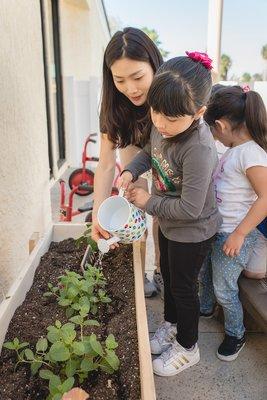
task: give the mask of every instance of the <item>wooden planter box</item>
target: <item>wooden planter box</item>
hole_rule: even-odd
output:
[[[35,271],[39,264],[43,254],[48,251],[51,241],[60,241],[70,237],[75,238],[80,237],[85,228],[84,224],[57,223],[52,226],[49,231],[44,237],[40,239],[30,255],[27,265],[25,266],[7,294],[7,298],[0,304],[0,350],[1,350],[9,324],[17,308],[21,305],[25,298],[26,294],[32,285]],[[133,250],[135,283],[136,318],[138,339],[139,355],[141,390],[141,400],[155,400],[156,398],[153,373],[151,359],[147,321],[144,293],[143,280],[143,274],[141,264],[141,245],[140,241],[133,244]]]

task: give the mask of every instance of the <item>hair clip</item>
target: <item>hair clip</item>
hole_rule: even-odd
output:
[[[245,93],[249,92],[250,90],[250,89],[249,85],[243,85],[242,87],[242,91]]]
[[[187,56],[191,59],[196,62],[200,62],[206,69],[210,70],[213,68],[212,65],[212,61],[206,53],[194,52],[190,52],[186,51]]]

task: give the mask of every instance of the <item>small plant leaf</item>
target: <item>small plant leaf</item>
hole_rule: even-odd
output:
[[[37,341],[36,346],[36,351],[41,352],[45,352],[47,350],[48,346],[48,342],[46,338],[41,338]]]
[[[85,348],[83,343],[81,342],[75,341],[74,343],[73,341],[72,348],[73,352],[77,355],[80,356],[85,354]]]
[[[83,319],[82,317],[78,315],[79,316],[75,316],[71,318],[70,317],[70,321],[78,325],[82,325],[83,323]]]
[[[27,359],[27,360],[31,361],[34,360],[34,355],[32,351],[33,350],[27,349],[25,351],[25,355]]]
[[[48,332],[47,337],[50,342],[53,343],[58,342],[56,341],[60,340],[60,330],[53,326],[50,326],[47,328]]]
[[[28,342],[24,342],[19,344],[18,349],[21,349],[26,347],[30,345],[29,344]]]
[[[84,323],[85,326],[100,326],[99,322],[96,320],[86,320]]]
[[[59,391],[58,389],[61,385],[61,381],[59,377],[59,376],[53,374],[49,381],[49,388],[50,392],[52,395],[56,395]]]
[[[69,318],[73,315],[75,311],[74,310],[73,308],[67,308],[66,311],[66,317]]]
[[[76,297],[79,292],[79,289],[74,287],[72,287],[68,289],[67,294],[68,298],[72,299]]]
[[[63,382],[61,386],[62,386],[62,394],[66,393],[67,392],[73,387],[74,383],[74,378],[72,377],[67,378],[64,382]]]
[[[60,321],[58,320],[56,320],[55,324],[56,328],[60,329],[62,325]]]
[[[50,380],[51,377],[54,376],[53,372],[49,370],[45,369],[43,369],[39,371],[39,376],[43,379]]]
[[[117,343],[113,334],[110,334],[107,338],[105,342],[107,348],[111,350],[112,350],[118,347],[118,343]]]
[[[96,369],[95,366],[95,365],[92,360],[90,360],[86,358],[81,362],[81,364],[80,368],[84,371],[88,371],[86,372],[92,371]]]
[[[66,364],[65,371],[67,377],[71,377],[74,376],[79,365],[79,361],[77,360],[69,359]]]
[[[98,355],[103,356],[103,350],[101,344],[97,339],[95,334],[92,334],[90,337],[89,341],[92,348]]]
[[[112,301],[109,297],[105,296],[106,297],[101,298],[101,302],[104,303],[110,303]]]
[[[52,343],[51,349],[50,347],[49,354],[50,358],[54,361],[65,361],[69,359],[70,357],[70,353],[67,347],[61,342],[57,342],[53,344]]]
[[[14,344],[12,343],[14,342],[5,342],[3,345],[3,347],[7,349],[14,350],[15,348]]]
[[[72,323],[68,323],[64,325],[63,325],[61,329],[61,336],[63,340],[66,344],[71,344],[75,338],[77,334],[77,333],[75,330],[75,325]]]
[[[112,350],[107,350],[107,355],[105,357],[106,362],[116,371],[119,367],[120,363],[118,358],[114,351]]]
[[[65,307],[70,305],[71,304],[71,300],[67,299],[61,299],[58,303],[60,306]]]
[[[45,297],[50,297],[54,294],[50,292],[46,292],[42,295]]]
[[[62,393],[58,393],[54,395],[51,400],[61,400],[62,396]]]
[[[31,363],[31,371],[32,375],[35,375],[41,367],[42,365],[42,361],[35,361]]]
[[[100,369],[107,373],[111,374],[114,373],[114,370],[104,358],[99,365]]]
[[[82,305],[80,310],[80,314],[82,317],[86,317],[88,315],[90,308],[88,305]]]

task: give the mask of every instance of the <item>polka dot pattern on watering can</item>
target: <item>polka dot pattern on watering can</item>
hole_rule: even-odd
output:
[[[146,230],[146,220],[145,213],[141,210],[131,205],[131,215],[129,219],[125,225],[123,229],[121,229],[116,232],[119,236],[121,238],[121,242],[124,243],[130,243],[138,240],[142,237]]]

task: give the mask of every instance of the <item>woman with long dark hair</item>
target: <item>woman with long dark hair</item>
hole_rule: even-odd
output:
[[[105,51],[103,65],[103,89],[100,116],[101,146],[100,153],[100,160],[96,171],[94,183],[94,202],[92,232],[92,238],[96,241],[102,237],[108,238],[109,234],[100,227],[97,221],[97,213],[99,206],[110,194],[115,171],[116,152],[119,148],[120,159],[123,167],[128,164],[148,141],[152,124],[146,97],[156,71],[163,61],[159,50],[150,38],[141,30],[129,27],[115,33],[111,39]],[[155,250],[155,258],[154,285],[145,277],[145,294],[148,298],[156,293],[156,287],[163,292],[163,285],[159,267],[159,255],[157,235],[157,224],[155,219],[153,223]],[[135,184],[140,187],[147,188],[147,180],[141,177]]]

